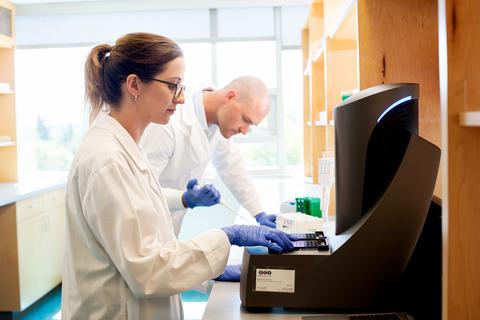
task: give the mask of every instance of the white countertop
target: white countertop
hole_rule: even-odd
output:
[[[15,183],[0,183],[0,206],[7,205],[18,201],[36,196],[41,194],[47,192],[63,188],[65,187],[67,179],[67,173],[47,173],[45,174],[39,174]]]

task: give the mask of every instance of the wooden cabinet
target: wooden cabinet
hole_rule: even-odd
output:
[[[442,125],[442,152],[447,164],[443,172],[444,182],[448,187],[443,190],[443,274],[443,319],[461,319],[467,320],[480,319],[480,204],[479,195],[480,169],[479,165],[480,153],[480,123],[476,123],[477,127],[462,126],[459,120],[459,115],[465,112],[480,112],[480,44],[479,40],[480,30],[480,1],[464,1],[440,0],[439,5],[440,76]]]
[[[312,177],[315,183],[316,169],[315,164],[320,150],[331,150],[333,146],[331,131],[331,109],[339,102],[342,91],[357,88],[361,90],[381,83],[396,82],[416,82],[420,84],[419,114],[421,135],[442,148],[441,173],[438,177],[434,194],[442,198],[443,276],[442,283],[443,288],[442,319],[480,319],[480,259],[478,253],[480,249],[480,204],[478,195],[480,146],[480,122],[477,117],[480,113],[480,43],[477,38],[480,33],[480,2],[468,0],[409,0],[401,1],[369,0],[320,0],[312,2],[307,23],[302,35],[304,53],[305,175]],[[319,118],[319,112],[325,112],[328,120],[315,123]],[[472,117],[468,119],[469,126],[464,125],[465,114]]]
[[[0,182],[13,182],[17,180],[17,164],[16,133],[15,103],[14,90],[14,23],[15,9],[14,5],[5,0],[0,0],[0,116]]]
[[[420,135],[440,146],[440,110],[439,106],[437,0],[414,0],[396,1],[374,0],[314,0],[310,7],[310,13],[302,35],[304,56],[304,128],[305,140],[304,145],[305,175],[312,178],[313,183],[318,183],[318,161],[323,152],[334,153],[334,133],[333,110],[342,100],[342,96],[383,83],[406,82],[420,83],[419,113],[420,121]],[[439,177],[435,191],[436,195],[441,196],[441,183]],[[332,204],[328,213],[334,214],[335,208]],[[332,191],[331,205],[335,196]]]
[[[29,306],[60,283],[63,269],[64,240],[64,191],[61,189],[20,201],[16,203],[0,207],[0,240],[2,244],[0,251],[0,293],[0,311],[14,311],[23,310]]]

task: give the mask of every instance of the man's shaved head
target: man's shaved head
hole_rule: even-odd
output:
[[[207,123],[213,123],[218,125],[221,133],[227,139],[234,135],[239,133],[246,134],[251,126],[256,126],[265,118],[269,111],[270,106],[270,102],[268,90],[262,80],[253,76],[242,76],[233,80],[221,89],[209,92],[204,92],[203,97],[204,106],[206,113]]]
[[[263,81],[256,77],[252,76],[243,76],[237,78],[233,80],[223,88],[227,90],[231,89],[235,90],[238,95],[237,97],[239,102],[246,103],[251,106],[255,106],[255,109],[262,109],[255,111],[263,113],[268,113],[269,105],[269,97],[268,90],[266,86]]]

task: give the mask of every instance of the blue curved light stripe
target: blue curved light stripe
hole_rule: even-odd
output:
[[[397,101],[388,107],[380,116],[377,121],[377,123],[391,110],[397,106],[403,103],[412,99],[412,97],[411,96],[407,96]]]

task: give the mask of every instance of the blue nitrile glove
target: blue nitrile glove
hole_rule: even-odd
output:
[[[219,203],[221,198],[219,191],[211,184],[204,185],[201,188],[197,186],[198,180],[196,179],[192,179],[188,181],[186,188],[188,189],[183,193],[183,198],[185,203],[189,208],[193,208],[199,206],[211,206]]]
[[[231,244],[239,246],[264,246],[278,253],[285,251],[293,251],[294,247],[291,240],[297,240],[285,233],[279,230],[270,228],[265,226],[247,225],[235,225],[222,228],[227,235]]]
[[[238,282],[240,281],[241,269],[241,265],[227,265],[225,269],[223,274],[214,279],[214,280],[221,281]]]
[[[261,212],[255,216],[256,221],[261,225],[268,226],[266,227],[276,228],[276,216],[273,214],[266,214],[265,212]]]

